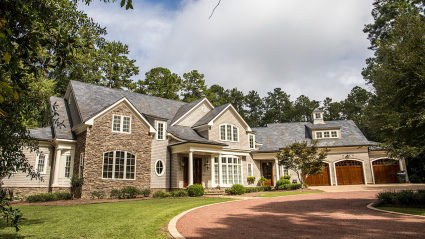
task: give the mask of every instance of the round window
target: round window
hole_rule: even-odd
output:
[[[157,160],[155,164],[155,169],[156,173],[158,176],[162,176],[164,172],[164,164],[162,160]]]

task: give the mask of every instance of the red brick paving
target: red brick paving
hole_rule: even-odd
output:
[[[181,218],[177,224],[178,231],[187,238],[314,238],[425,238],[425,218],[413,217],[379,212],[368,209],[366,205],[372,202],[377,192],[336,192],[332,193],[309,194],[283,197],[239,201],[209,206],[192,211]]]

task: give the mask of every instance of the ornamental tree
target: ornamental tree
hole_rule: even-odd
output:
[[[317,147],[317,142],[313,140],[310,144],[305,141],[303,142],[296,142],[281,149],[277,154],[277,158],[279,161],[279,165],[283,165],[287,169],[289,169],[297,173],[297,177],[302,184],[304,184],[303,177],[307,178],[310,174],[318,174],[322,172],[323,168],[323,161],[327,155],[328,149],[322,149]]]

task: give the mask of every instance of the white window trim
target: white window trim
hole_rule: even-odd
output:
[[[338,139],[340,134],[338,131],[339,130],[322,130],[320,131],[314,131],[314,139]],[[333,131],[335,131],[337,135],[336,137],[333,137],[332,134]],[[328,132],[329,133],[329,137],[325,137],[325,132]],[[321,133],[322,135],[322,137],[317,137],[317,133]]]
[[[131,134],[131,131],[132,117],[130,116],[115,114],[113,114],[112,117],[112,123],[111,128],[112,132],[116,133],[120,133]],[[124,117],[128,117],[130,119],[129,126],[129,132],[127,132],[123,131],[123,127]],[[115,130],[114,129],[114,118],[115,116],[119,116],[120,118],[120,124],[119,131]]]
[[[85,154],[86,153],[82,152],[80,154],[79,170],[80,179],[83,175],[82,173],[84,166],[84,164]],[[102,170],[103,172],[103,167]]]
[[[35,171],[41,174],[46,174],[47,168],[48,154],[39,153],[37,153],[36,158]],[[43,170],[42,172],[38,172],[38,166],[39,158],[41,154],[43,154],[45,156],[44,161],[44,165]]]
[[[224,124],[220,124],[218,128],[219,132],[219,140],[221,141],[234,142],[240,142],[240,134],[239,127],[236,126],[232,124],[228,123],[222,123]],[[235,141],[233,135],[233,128],[236,128],[237,130],[238,139]],[[225,135],[224,140],[222,139],[221,126],[225,125]],[[227,138],[228,133],[228,129],[227,125],[230,125],[231,138],[229,141]]]
[[[154,170],[157,176],[163,176],[165,172],[165,164],[163,160],[159,159],[157,161],[156,159],[154,166]],[[163,166],[163,167],[162,171],[159,175],[156,168],[157,164],[160,160],[161,161]]]
[[[137,176],[137,158],[136,154],[131,153],[131,152],[119,150],[114,150],[112,151],[106,151],[102,153],[102,171],[101,178],[107,180],[136,180]],[[115,168],[116,152],[119,151],[120,151],[125,153],[124,162],[124,178],[115,178]],[[109,152],[113,152],[113,161],[112,174],[112,178],[107,178],[103,177],[104,173],[104,154]],[[133,154],[135,158],[135,162],[134,167],[135,167],[134,174],[134,179],[128,179],[126,178],[127,162],[127,153]]]
[[[156,139],[159,140],[166,140],[166,129],[167,123],[164,121],[157,121],[156,124],[156,132],[157,130]],[[163,128],[162,137],[164,138],[160,139],[159,136],[160,136],[158,130],[159,132],[159,124],[163,124]]]
[[[65,160],[64,171],[63,170],[64,174],[63,173],[64,177],[65,178],[71,178],[72,176],[72,157],[70,153],[69,152],[64,154]],[[69,157],[69,174],[70,175],[66,176],[66,162],[68,155]]]
[[[226,158],[226,163],[221,163],[221,165],[229,165],[228,160],[228,158],[238,158],[240,161],[240,168],[241,166],[240,174],[240,180],[239,184],[243,185],[245,184],[244,182],[243,165],[243,161],[241,157],[234,155],[222,155],[219,159],[221,162],[222,158]],[[229,187],[230,187],[234,184],[225,183],[227,184],[223,183],[220,186]],[[229,181],[229,176],[227,171],[226,174],[227,178]],[[233,181],[235,180],[235,176],[234,173],[232,173],[233,177]],[[222,168],[221,170],[222,174],[224,175]],[[230,163],[233,165],[237,165],[238,164]],[[223,176],[221,175],[220,175],[218,176],[221,177]],[[226,170],[228,169],[226,166]],[[220,164],[219,162],[219,166],[220,167]],[[219,168],[219,171],[221,169]],[[234,183],[237,184],[239,183]],[[223,180],[221,181],[223,182]],[[220,178],[219,179],[220,181]]]
[[[253,134],[248,134],[248,138],[249,148],[251,149],[255,149],[256,146],[255,141],[255,135]],[[253,139],[253,147],[251,147],[251,144],[250,140],[251,136]]]
[[[247,177],[254,176],[253,167],[253,163],[247,163]],[[251,176],[249,172],[249,167],[251,166]]]

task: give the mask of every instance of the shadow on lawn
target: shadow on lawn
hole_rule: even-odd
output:
[[[198,228],[195,232],[203,236],[199,238],[308,238],[425,238],[425,219],[413,218],[384,213],[380,213],[366,208],[366,205],[372,201],[371,199],[324,199],[312,200],[308,200],[278,201],[261,203],[241,211],[229,210],[229,215],[223,218],[218,218],[212,223],[218,223],[212,228],[209,226]]]
[[[0,232],[0,237],[1,239],[5,238],[10,239],[19,239],[26,238],[30,238],[33,237],[28,235],[24,236],[20,235],[20,233],[19,232],[13,233],[4,233]],[[44,222],[44,220],[38,219],[30,219],[24,218],[22,222],[19,225],[21,226],[19,227],[32,225],[36,224],[40,224]],[[3,223],[0,223],[0,230],[7,228],[5,227],[7,226]],[[13,227],[8,227],[11,228]],[[14,231],[14,228],[13,229]]]

